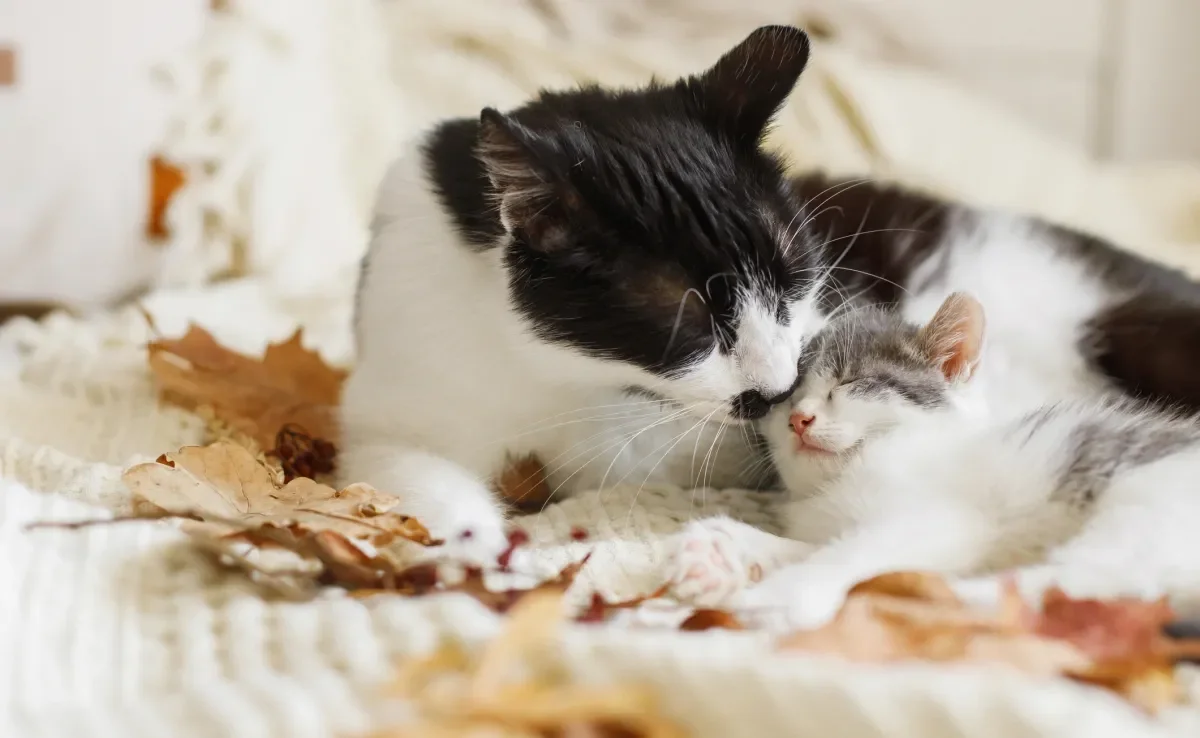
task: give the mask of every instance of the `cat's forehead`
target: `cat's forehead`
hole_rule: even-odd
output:
[[[887,370],[920,373],[934,370],[934,365],[922,349],[917,328],[905,322],[893,311],[870,308],[848,314],[830,323],[818,338],[815,363],[825,373],[844,378]]]

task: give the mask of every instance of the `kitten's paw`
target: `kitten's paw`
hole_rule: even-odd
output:
[[[682,601],[702,607],[717,607],[731,600],[748,584],[759,581],[762,576],[762,566],[751,560],[737,536],[737,524],[724,517],[691,522],[673,539],[673,550],[668,565],[668,580],[672,593]]]
[[[850,586],[844,576],[815,567],[798,565],[780,570],[758,586],[749,588],[737,595],[732,605],[740,620],[750,627],[780,634],[802,629],[817,628],[829,622],[837,613],[844,602]]]

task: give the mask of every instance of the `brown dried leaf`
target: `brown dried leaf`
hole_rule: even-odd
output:
[[[192,325],[183,337],[176,339],[158,339],[148,344],[149,364],[164,399],[187,409],[211,408],[216,417],[253,439],[261,449],[273,449],[278,432],[288,424],[300,428],[312,438],[331,440],[337,438],[334,409],[338,403],[346,371],[329,367],[318,354],[303,347],[299,330],[285,342],[268,346],[262,359],[249,357],[222,347],[205,329]]]
[[[1174,619],[1174,613],[1165,598],[1149,602],[1128,598],[1107,600],[1071,598],[1055,587],[1044,594],[1042,608],[1032,627],[1038,634],[1071,642],[1097,662],[1139,660],[1161,651],[1163,627]]]
[[[870,594],[955,604],[959,603],[959,599],[947,582],[939,575],[925,572],[901,571],[885,573],[860,582],[850,589],[848,596]]]
[[[509,460],[495,481],[494,486],[498,496],[518,511],[533,512],[541,509],[550,499],[552,492],[546,479],[544,466],[536,456],[532,454]]]
[[[732,614],[726,611],[714,609],[698,609],[680,624],[680,631],[703,631],[712,629],[745,630],[744,625]]]
[[[156,155],[150,159],[150,185],[149,190],[150,198],[144,232],[147,239],[154,242],[162,241],[170,236],[165,217],[171,198],[186,183],[184,172],[160,156]]]
[[[904,572],[871,579],[854,587],[837,616],[823,628],[790,634],[780,642],[781,649],[834,655],[851,660],[877,662],[917,659],[926,661],[1007,664],[1027,673],[1048,676],[1062,676],[1109,689],[1151,713],[1177,700],[1180,692],[1172,671],[1172,661],[1200,651],[1198,642],[1169,640],[1161,632],[1174,616],[1165,599],[1149,602],[1125,598],[1110,600],[1072,599],[1056,588],[1045,593],[1041,612],[1034,612],[1020,597],[1013,582],[1006,583],[999,612],[987,614],[975,612],[962,603],[938,576],[924,573]]]
[[[616,611],[635,608],[650,600],[656,599],[665,596],[670,588],[670,584],[664,584],[657,589],[645,595],[638,596],[627,600],[615,602],[608,602],[599,592],[594,592],[587,608],[575,617],[576,622],[592,623],[605,621]]]
[[[273,474],[242,446],[224,441],[207,446],[186,447],[175,453],[163,455],[158,462],[136,465],[125,472],[122,479],[135,495],[161,509],[180,516],[206,521],[209,534],[219,535],[253,530],[267,525],[304,531],[335,531],[344,536],[383,545],[400,538],[424,545],[435,544],[427,530],[415,519],[389,511],[399,500],[367,485],[352,485],[340,491],[301,477],[281,486]]]
[[[483,572],[478,569],[468,569],[462,583],[446,587],[444,591],[459,592],[470,595],[489,608],[498,613],[506,613],[528,596],[536,594],[548,594],[562,595],[572,585],[579,572],[590,558],[590,553],[580,560],[567,565],[554,577],[539,584],[531,589],[517,590],[488,590],[485,584]]]
[[[378,734],[380,738],[398,738],[410,736],[549,736],[589,738],[682,738],[683,732],[659,713],[654,694],[637,685],[583,685],[570,682],[565,671],[554,664],[554,643],[564,612],[561,593],[542,590],[532,594],[514,607],[501,635],[492,641],[476,661],[457,648],[449,647],[402,669],[395,694],[417,710],[416,724]]]
[[[1087,667],[1090,663],[1088,657],[1070,644],[1026,632],[1004,618],[970,611],[959,603],[883,595],[859,594],[849,598],[832,621],[821,628],[795,633],[782,640],[783,649],[835,655],[852,661],[885,662],[912,660],[949,662],[1006,663],[1028,673],[1052,676]]]

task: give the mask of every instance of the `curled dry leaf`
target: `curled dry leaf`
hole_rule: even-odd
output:
[[[313,438],[297,426],[286,425],[277,433],[274,447],[266,453],[278,461],[286,483],[299,477],[317,479],[334,471],[335,467],[336,448],[332,442],[319,438]]]
[[[593,594],[587,607],[574,618],[578,622],[593,623],[606,621],[614,612],[636,608],[648,601],[663,597],[669,592],[670,584],[665,584],[650,593],[622,601],[610,602],[597,592]]]
[[[1156,711],[1177,701],[1180,696],[1180,689],[1174,678],[1174,660],[1182,655],[1179,643],[1164,636],[1164,629],[1176,616],[1164,597],[1150,602],[1129,598],[1118,598],[1110,600],[1074,599],[1055,587],[1045,593],[1041,612],[1033,618],[1032,629],[1040,635],[1068,642],[1089,656],[1090,664],[1069,674],[1077,680],[1108,688],[1149,711]]]
[[[733,614],[723,610],[713,609],[698,609],[680,624],[680,630],[687,631],[703,631],[712,629],[743,630],[744,626]]]
[[[428,546],[435,543],[425,528],[414,518],[389,511],[399,500],[364,484],[337,490],[302,477],[284,485],[246,449],[227,440],[203,447],[186,447],[173,454],[165,454],[156,462],[137,465],[125,471],[122,479],[135,495],[163,511],[200,521],[205,533],[216,536],[254,531],[265,526],[311,532],[330,531],[382,547],[399,538]]]
[[[376,738],[406,738],[420,736],[593,736],[600,738],[681,738],[685,733],[660,714],[654,692],[636,685],[575,684],[555,660],[555,640],[565,613],[561,593],[542,590],[531,594],[514,606],[501,634],[488,645],[477,659],[456,648],[447,648],[402,667],[393,694],[416,709],[409,723],[378,734]]]
[[[1013,582],[1005,582],[999,610],[989,613],[975,611],[960,602],[946,582],[936,575],[905,571],[870,579],[854,587],[834,619],[821,628],[793,633],[780,642],[781,649],[834,655],[851,660],[873,662],[912,660],[1006,664],[1029,674],[1065,677],[1110,689],[1147,711],[1154,711],[1174,702],[1180,694],[1172,671],[1173,661],[1200,650],[1193,642],[1167,639],[1162,633],[1174,615],[1165,600],[1146,602],[1126,598],[1110,600],[1073,599],[1056,589],[1046,592],[1040,612],[1023,602]]]
[[[534,512],[544,507],[551,497],[552,491],[546,479],[544,466],[536,456],[531,454],[517,458],[510,458],[502,471],[497,477],[493,486],[499,497],[516,510],[524,512]]]
[[[260,450],[273,449],[278,432],[288,425],[302,429],[311,438],[331,441],[336,438],[335,412],[346,372],[329,366],[317,353],[303,347],[300,330],[286,341],[268,346],[261,360],[223,348],[205,329],[193,325],[183,337],[176,339],[156,339],[148,345],[149,365],[164,400],[193,411],[208,409],[220,420],[257,443]]]
[[[939,575],[927,572],[911,571],[901,571],[881,574],[858,583],[850,589],[848,596],[868,594],[917,599],[930,602],[944,602],[950,604],[959,604],[959,599],[947,582]]]

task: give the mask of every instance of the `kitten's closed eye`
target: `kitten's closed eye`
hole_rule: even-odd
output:
[[[881,376],[865,376],[845,382],[840,386],[848,391],[850,395],[864,397],[877,396],[891,392],[900,393],[900,382],[896,378]]]

